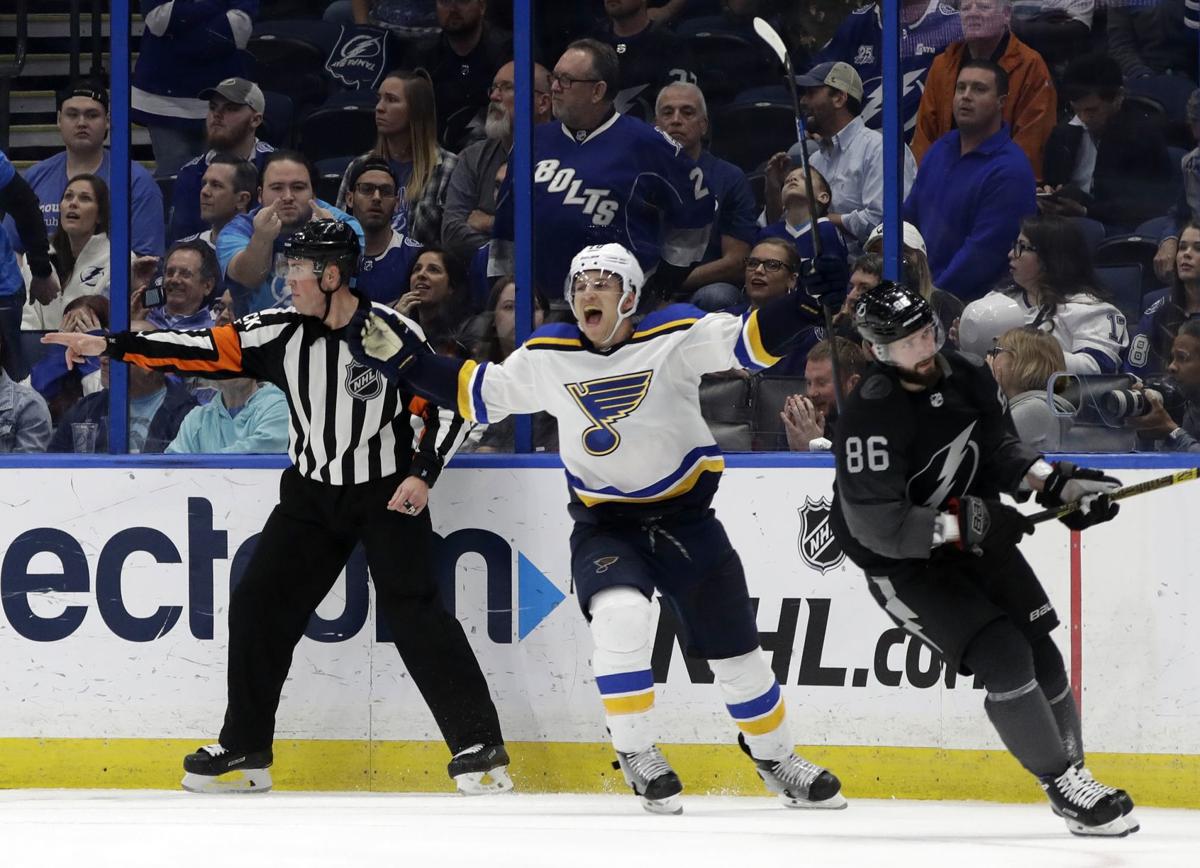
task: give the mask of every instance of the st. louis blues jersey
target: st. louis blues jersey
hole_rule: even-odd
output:
[[[878,7],[874,4],[868,4],[853,11],[842,23],[829,41],[814,59],[815,63],[842,61],[853,65],[862,79],[864,96],[861,115],[869,128],[880,129],[882,125],[883,78],[882,73],[882,29]],[[950,44],[963,38],[959,14],[953,7],[938,0],[930,0],[927,9],[914,23],[901,27],[901,63],[903,78],[903,102],[901,112],[907,139],[911,139],[927,75],[935,56]]]
[[[715,490],[725,462],[699,409],[698,390],[702,374],[741,367],[757,371],[779,360],[765,348],[756,311],[741,315],[703,312],[688,305],[673,305],[644,318],[630,339],[608,352],[594,350],[574,324],[555,324],[538,330],[501,364],[465,362],[458,375],[458,406],[465,418],[487,424],[512,414],[545,410],[558,420],[561,455],[573,500],[602,513],[645,506],[667,509],[680,505],[707,505]]]
[[[537,288],[550,298],[561,297],[572,257],[585,246],[615,242],[633,251],[647,276],[661,260],[685,268],[703,258],[717,204],[705,181],[703,171],[665,134],[636,119],[616,114],[592,132],[575,134],[558,122],[540,125],[534,130],[533,225],[536,248],[534,281]],[[490,275],[511,273],[513,213],[510,181],[505,180],[497,207]]]

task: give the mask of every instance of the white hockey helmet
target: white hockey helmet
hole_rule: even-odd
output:
[[[961,351],[983,357],[994,347],[997,339],[1007,331],[1025,325],[1025,314],[1019,302],[1010,295],[999,291],[993,291],[967,305],[961,315],[958,330],[958,344]]]
[[[587,246],[574,256],[570,266],[564,289],[565,298],[570,309],[575,314],[574,298],[576,278],[584,272],[598,271],[603,275],[615,275],[622,280],[622,295],[618,303],[618,317],[609,340],[623,320],[628,318],[637,310],[645,280],[642,269],[633,253],[618,243]],[[627,311],[623,310],[626,297],[631,294],[634,302]]]

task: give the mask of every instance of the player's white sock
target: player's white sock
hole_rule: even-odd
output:
[[[625,753],[635,753],[646,750],[655,742],[650,723],[654,700],[654,681],[650,666],[652,647],[653,611],[650,601],[639,591],[630,587],[615,587],[598,592],[589,602],[590,625],[595,648],[593,655],[593,669],[605,708],[607,723],[615,749]]]
[[[738,657],[709,661],[720,687],[727,709],[745,738],[754,758],[764,760],[781,760],[793,752],[794,746],[785,714],[785,706],[777,680],[759,648]]]

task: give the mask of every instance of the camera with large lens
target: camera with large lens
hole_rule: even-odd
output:
[[[1186,398],[1177,386],[1169,380],[1159,379],[1145,380],[1142,390],[1120,389],[1107,392],[1100,397],[1100,407],[1104,414],[1113,419],[1127,419],[1145,416],[1152,410],[1151,395],[1158,397],[1167,413],[1173,418],[1179,418],[1185,409],[1187,402]]]

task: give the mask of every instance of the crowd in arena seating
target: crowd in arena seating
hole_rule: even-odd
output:
[[[1198,449],[1200,385],[1200,185],[1200,6],[1190,0],[902,0],[903,143],[883,139],[880,5],[800,4],[778,0],[593,0],[536,4],[533,94],[534,325],[570,318],[562,294],[569,260],[583,245],[617,240],[633,250],[649,279],[644,305],[689,302],[704,311],[742,312],[796,288],[805,263],[819,253],[845,258],[852,278],[832,331],[812,328],[777,365],[753,377],[738,372],[707,378],[701,390],[715,436],[725,449],[827,449],[839,393],[852,389],[868,363],[853,328],[853,298],[881,280],[885,165],[893,160],[903,184],[903,275],[934,306],[950,344],[986,357],[1023,433],[1042,448],[1112,448],[1118,441],[1089,429],[1120,426],[1129,433],[1117,448]],[[143,1],[144,27],[130,95],[134,121],[149,129],[156,167],[130,164],[130,319],[147,328],[206,328],[290,301],[279,255],[285,240],[312,218],[332,218],[351,224],[364,247],[356,287],[419,322],[437,353],[501,361],[515,346],[514,218],[508,162],[516,114],[511,5],[494,0],[212,0],[194,7]],[[4,224],[27,287],[19,331],[0,328],[0,451],[107,449],[105,423],[95,440],[73,436],[110,416],[107,364],[68,371],[60,354],[37,345],[43,331],[107,329],[111,280],[109,98],[104,81],[71,81],[56,98],[62,151],[22,172],[41,205],[55,281],[33,276],[13,214]],[[281,451],[287,439],[286,401],[276,388],[249,381],[204,381],[130,369],[130,451]],[[1089,419],[1088,376],[1146,391],[1149,412],[1137,422]],[[791,100],[779,67],[752,31],[756,14],[769,20],[788,42],[808,138],[798,144]],[[511,451],[514,428],[508,423],[474,433],[465,449]],[[553,420],[533,419],[535,450],[557,449]],[[1165,406],[1156,378],[1170,380],[1185,403]]]

